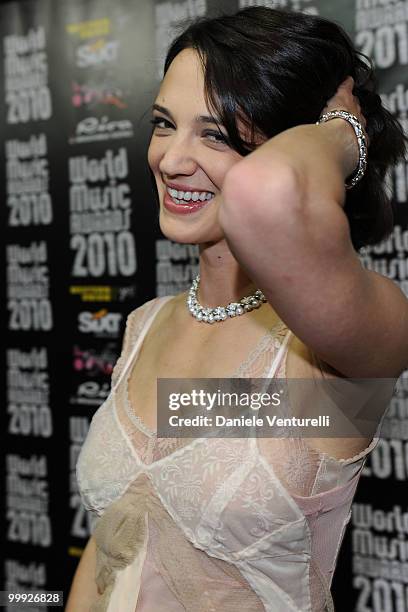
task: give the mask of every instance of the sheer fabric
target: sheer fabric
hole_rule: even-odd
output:
[[[366,456],[378,442],[377,436],[364,451],[349,459],[339,460],[312,449],[303,438],[187,439],[160,439],[134,412],[128,398],[128,378],[144,337],[157,312],[171,296],[151,300],[129,315],[122,353],[113,372],[111,393],[95,414],[77,463],[78,485],[85,507],[98,517],[93,535],[97,545],[97,565],[96,580],[99,596],[91,608],[92,612],[211,612],[232,612],[238,610],[249,612],[320,612],[334,610],[330,587],[338,552],[350,515],[350,507]],[[291,333],[280,321],[260,341],[233,377],[284,377],[287,348]]]

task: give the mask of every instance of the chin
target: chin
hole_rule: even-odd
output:
[[[160,230],[166,238],[174,242],[185,244],[201,244],[213,242],[217,242],[223,239],[224,235],[218,223],[204,223],[204,220],[197,223],[188,223],[184,219],[170,218],[164,214],[161,210],[159,220]]]

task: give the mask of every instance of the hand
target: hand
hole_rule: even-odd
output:
[[[367,123],[362,111],[358,97],[353,95],[354,80],[350,75],[340,84],[334,96],[330,98],[321,114],[334,110],[344,110],[356,116],[360,122],[366,139],[367,148],[369,145],[369,140],[366,128]],[[344,153],[342,165],[345,171],[345,178],[351,174],[357,166],[359,161],[359,150],[355,134],[353,128],[345,120],[341,119],[335,120],[322,124],[327,126],[331,123],[337,122],[337,126],[343,125],[340,130],[344,135],[342,149]]]
[[[355,115],[363,126],[368,146],[369,144],[368,136],[366,132],[366,119],[362,113],[360,103],[358,97],[353,95],[354,80],[350,75],[339,86],[335,94],[327,103],[325,108],[323,109],[322,114],[336,109],[345,110]]]

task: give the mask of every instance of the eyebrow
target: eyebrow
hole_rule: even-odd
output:
[[[221,121],[217,121],[215,117],[207,115],[200,115],[195,117],[195,120],[200,123],[211,123],[217,125],[217,126],[222,125]],[[152,106],[152,110],[156,110],[166,115],[167,116],[174,122],[174,120],[169,110],[166,108],[162,106],[157,104],[153,104]]]

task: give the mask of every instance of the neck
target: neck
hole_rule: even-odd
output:
[[[233,256],[225,240],[220,242],[200,245],[200,283],[198,291],[198,299],[202,305],[210,307],[225,305],[230,302],[238,301],[243,297],[254,292],[257,288]]]

